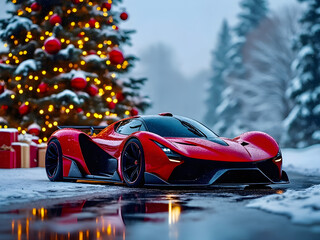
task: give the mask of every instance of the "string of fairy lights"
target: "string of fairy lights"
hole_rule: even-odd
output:
[[[18,66],[23,62],[31,58],[36,53],[34,49],[28,49],[28,44],[34,41],[38,43],[43,51],[48,51],[46,47],[46,41],[50,38],[55,37],[54,28],[60,26],[67,32],[56,38],[60,45],[60,49],[65,49],[72,44],[77,49],[81,52],[80,60],[75,62],[58,62],[39,71],[29,70],[27,75],[20,74],[7,79],[7,85],[10,86],[11,93],[10,97],[13,101],[18,100],[19,112],[21,116],[31,113],[40,116],[42,123],[40,129],[44,136],[39,142],[47,141],[47,132],[52,132],[52,129],[60,124],[59,120],[63,115],[78,114],[80,113],[88,119],[104,120],[106,117],[115,118],[119,115],[114,110],[117,104],[125,99],[120,87],[115,84],[117,76],[116,72],[125,72],[131,65],[128,60],[124,59],[118,49],[119,44],[110,39],[104,39],[96,44],[94,48],[90,48],[88,43],[96,40],[91,34],[92,29],[98,29],[102,28],[102,24],[106,24],[111,27],[114,31],[118,31],[118,27],[114,18],[109,11],[112,1],[106,0],[105,5],[101,5],[101,1],[83,0],[73,0],[73,4],[67,4],[62,6],[63,14],[56,14],[52,9],[44,16],[43,20],[38,18],[33,12],[40,11],[41,7],[33,5],[22,7],[16,10],[16,16],[25,17],[32,20],[32,22],[40,26],[41,31],[27,31],[24,36],[12,34],[4,46],[10,49],[5,58],[4,63],[8,65]],[[56,80],[51,81],[60,74],[65,74],[69,73],[73,70],[78,71],[86,68],[88,63],[87,58],[92,55],[99,57],[109,71],[107,74],[101,76],[96,74],[84,78],[85,83],[80,83],[82,87],[76,90],[86,90],[92,97],[97,96],[103,99],[107,107],[105,111],[92,111],[92,109],[84,109],[74,104],[45,104],[37,105],[33,99],[45,98],[61,92],[61,90],[68,89],[66,82]],[[75,16],[82,16],[79,12],[85,15],[87,10],[80,4],[86,4],[102,14],[97,15],[98,21],[94,18],[76,21],[74,19]],[[128,104],[121,114],[126,116],[138,114],[138,110]],[[22,134],[28,133],[28,126],[18,125],[17,128]],[[116,55],[114,60],[111,59],[111,53],[114,51]],[[0,125],[0,128],[7,128],[7,125]],[[127,14],[124,13],[123,21],[127,18]],[[18,4],[16,0],[12,0],[12,4]],[[119,60],[119,54],[123,59]]]

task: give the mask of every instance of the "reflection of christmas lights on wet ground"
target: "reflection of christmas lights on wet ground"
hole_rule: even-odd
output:
[[[169,224],[170,232],[176,237],[178,233],[178,229],[174,226],[180,219],[182,212],[189,208],[183,205],[176,196],[171,198],[164,196],[160,197],[158,201],[148,201],[144,198],[139,199],[139,196],[134,195],[132,196],[125,196],[125,199],[131,197],[129,201],[123,201],[124,197],[120,196],[115,199],[102,199],[69,201],[65,203],[52,205],[47,207],[41,206],[41,207],[26,209],[20,209],[3,213],[0,214],[5,214],[11,218],[7,233],[12,235],[12,239],[24,240],[43,239],[71,240],[75,239],[79,240],[96,239],[125,239],[128,235],[125,228],[132,226],[138,222],[152,222],[162,224]],[[0,240],[3,233],[0,229]],[[0,217],[0,224],[2,224],[1,219]]]

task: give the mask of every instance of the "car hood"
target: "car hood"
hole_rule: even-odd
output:
[[[241,144],[243,142],[230,139],[217,137],[217,138],[208,139],[200,138],[165,138],[170,142],[176,147],[176,151],[181,154],[187,157],[199,159],[210,160],[222,161],[233,162],[247,162],[263,160],[268,159],[274,157],[262,149],[250,143],[246,143],[245,146]]]

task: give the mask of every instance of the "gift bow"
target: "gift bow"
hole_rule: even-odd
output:
[[[8,146],[4,144],[0,147],[0,150],[5,151],[14,151],[13,147],[12,146]]]

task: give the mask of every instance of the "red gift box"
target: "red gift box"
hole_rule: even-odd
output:
[[[3,145],[4,146],[0,147],[0,168],[15,168],[16,166],[16,153],[12,147],[7,146]]]
[[[37,167],[38,167],[38,146],[34,143],[32,142],[30,146],[30,168]]]
[[[11,146],[12,141],[13,142],[17,142],[18,140],[18,130],[13,128],[9,128],[5,129],[0,129],[0,148],[2,145]]]
[[[30,148],[28,144],[26,143],[19,142],[16,142],[12,143],[12,149],[13,147],[16,153],[16,168],[21,168],[21,167],[25,168],[29,168],[30,166]]]

